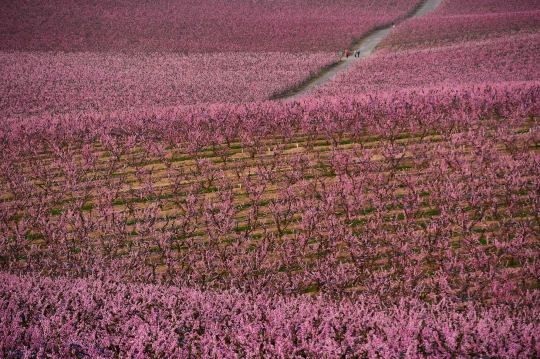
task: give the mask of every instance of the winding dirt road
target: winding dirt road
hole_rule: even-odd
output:
[[[338,62],[330,66],[309,79],[301,85],[297,87],[273,96],[272,99],[283,99],[294,98],[303,95],[328,81],[338,73],[346,70],[355,62],[366,58],[371,55],[377,46],[391,30],[393,26],[388,26],[376,30],[366,35],[353,45],[350,51],[351,55],[347,58],[343,58]],[[423,16],[439,6],[442,0],[425,0],[420,5],[404,18],[400,21],[396,21],[396,24],[410,18],[414,18]],[[354,51],[360,51],[360,57],[353,56]]]

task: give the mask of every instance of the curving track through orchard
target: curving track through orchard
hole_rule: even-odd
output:
[[[363,37],[351,47],[351,54],[355,51],[360,51],[360,57],[355,57],[351,55],[349,58],[343,58],[338,62],[326,68],[317,74],[313,76],[297,87],[293,88],[281,93],[275,95],[270,99],[281,99],[294,98],[303,95],[328,81],[338,73],[346,70],[355,62],[366,58],[371,55],[377,46],[391,30],[393,26],[389,25],[384,27],[374,30]],[[399,21],[395,21],[396,24],[407,19],[420,17],[430,12],[439,6],[442,0],[424,0],[409,14]]]

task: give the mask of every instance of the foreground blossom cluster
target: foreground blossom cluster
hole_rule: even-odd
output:
[[[540,84],[509,84],[296,101],[185,107],[116,117],[100,115],[28,118],[3,122],[0,133],[1,168],[0,264],[2,268],[0,295],[2,325],[0,350],[7,357],[61,356],[66,357],[278,357],[366,357],[495,356],[528,357],[540,355],[538,290],[540,277],[539,216]]]
[[[131,52],[189,53],[226,52],[309,52],[342,50],[365,33],[376,27],[389,24],[406,15],[418,4],[419,0],[381,0],[377,1],[361,0],[337,0],[330,2],[323,0],[276,0],[268,1],[236,0],[232,1],[214,0],[185,1],[169,0],[92,0],[86,1],[56,0],[46,1],[24,0],[0,3],[0,50],[5,51]]]
[[[538,310],[540,299],[537,292],[528,294],[518,301],[496,303],[489,306],[473,302],[451,302],[446,300],[427,306],[413,295],[402,297],[392,305],[380,300],[376,293],[353,298],[336,299],[325,295],[317,298],[245,293],[234,291],[203,291],[196,289],[144,284],[130,284],[106,274],[102,278],[72,279],[0,274],[0,305],[3,309],[0,316],[4,325],[0,347],[5,357],[45,357],[49,355],[66,358],[114,358],[119,357],[142,358],[318,358],[401,357],[405,358],[428,357],[498,357],[529,358],[537,356],[539,351]]]

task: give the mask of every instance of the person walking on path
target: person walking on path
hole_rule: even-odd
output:
[[[350,54],[348,50],[346,50],[345,53],[347,60]]]

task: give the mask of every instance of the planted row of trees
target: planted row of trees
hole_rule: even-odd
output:
[[[498,357],[529,358],[538,356],[538,291],[529,293],[524,299],[510,303],[494,303],[488,306],[472,301],[453,302],[444,300],[427,305],[412,293],[404,296],[393,306],[380,300],[377,293],[360,295],[354,299],[337,299],[324,295],[313,298],[309,296],[295,297],[263,293],[255,295],[234,291],[202,291],[194,288],[128,283],[104,272],[105,280],[15,276],[2,273],[0,277],[0,298],[2,325],[0,349],[6,358],[37,357],[92,358],[165,358],[174,357],[197,358],[352,358],[399,357],[409,358],[436,357]]]

